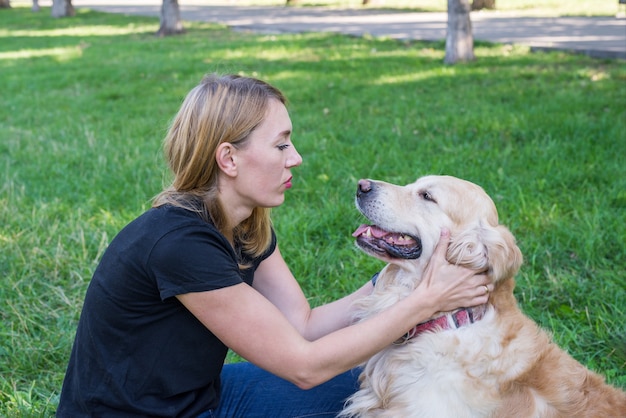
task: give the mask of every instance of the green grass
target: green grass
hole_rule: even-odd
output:
[[[524,312],[553,333],[557,342],[581,362],[606,375],[610,382],[626,388],[626,158],[626,62],[557,53],[531,54],[527,48],[477,43],[475,63],[451,67],[443,65],[444,43],[402,42],[321,34],[272,36],[237,33],[216,25],[188,23],[186,36],[159,39],[152,36],[158,27],[157,19],[109,15],[81,10],[74,19],[50,19],[48,9],[37,15],[19,7],[0,11],[0,270],[0,417],[52,416],[54,412],[85,290],[97,261],[116,231],[147,208],[167,177],[161,153],[161,142],[168,123],[188,90],[207,72],[234,72],[261,77],[282,89],[290,99],[295,143],[304,158],[284,205],[273,212],[282,250],[314,306],[354,290],[382,265],[354,249],[350,234],[362,220],[352,205],[356,182],[361,176],[405,184],[424,174],[451,174],[481,184],[498,204],[501,221],[515,233],[526,260],[518,278],[516,293]]]

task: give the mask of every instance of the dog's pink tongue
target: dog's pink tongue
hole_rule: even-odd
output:
[[[389,232],[382,229],[374,225],[370,225],[362,224],[357,229],[352,235],[353,237],[357,237],[368,233],[376,238],[380,238],[389,234]]]

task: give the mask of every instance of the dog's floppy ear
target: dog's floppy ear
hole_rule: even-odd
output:
[[[479,271],[486,271],[492,278],[495,283],[502,279],[512,277],[516,274],[522,263],[522,255],[511,232],[505,227],[500,225],[494,227],[481,222],[476,225],[453,235],[447,253],[447,258],[449,262],[470,268]]]
[[[488,234],[487,243],[490,270],[489,274],[493,277],[494,281],[497,281],[515,276],[522,264],[523,258],[521,251],[516,244],[516,241],[512,233],[505,226],[499,225],[491,229],[492,234]]]

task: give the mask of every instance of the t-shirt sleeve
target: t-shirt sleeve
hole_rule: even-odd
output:
[[[195,225],[190,225],[173,230],[161,238],[155,245],[149,257],[148,264],[157,284],[162,300],[181,294],[214,290],[242,283],[242,280],[234,252],[224,237],[211,227],[202,227]]]

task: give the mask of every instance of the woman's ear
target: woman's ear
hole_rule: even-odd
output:
[[[227,142],[224,142],[219,145],[216,152],[216,160],[217,164],[221,170],[223,172],[227,175],[233,177],[237,175],[237,167],[235,155],[236,150],[232,144]]]

